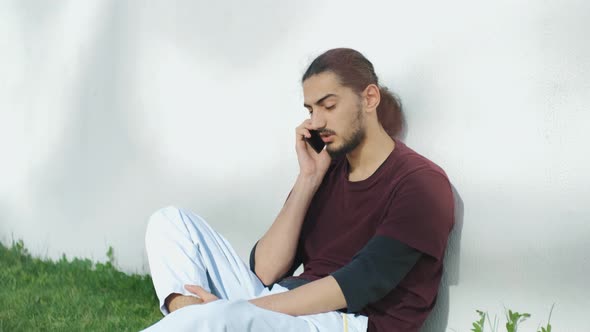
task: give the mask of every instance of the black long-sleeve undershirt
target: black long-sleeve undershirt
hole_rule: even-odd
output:
[[[337,281],[343,293],[347,303],[347,312],[352,313],[360,311],[368,304],[379,300],[393,290],[412,268],[421,256],[420,252],[395,239],[383,236],[375,236],[352,258],[351,262],[331,274]]]

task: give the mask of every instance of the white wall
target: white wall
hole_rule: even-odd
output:
[[[402,96],[408,124],[406,143],[442,166],[450,176],[458,195],[457,226],[448,251],[447,269],[439,305],[426,330],[468,331],[478,308],[501,314],[504,306],[534,314],[521,331],[532,331],[547,318],[550,305],[556,303],[553,319],[555,331],[583,331],[588,329],[586,315],[590,310],[588,241],[590,237],[590,167],[589,138],[590,45],[588,41],[590,6],[587,1],[499,1],[476,4],[472,1],[439,2],[371,1],[359,2],[313,1],[200,1],[119,2],[113,1],[9,1],[0,3],[0,239],[5,243],[21,238],[36,255],[58,257],[61,253],[104,260],[107,247],[113,245],[120,267],[127,271],[147,272],[142,236],[148,215],[159,207],[172,204],[196,210],[230,240],[243,257],[277,214],[297,173],[292,130],[305,116],[299,79],[307,64],[324,49],[342,46],[357,48],[372,60],[383,83]]]

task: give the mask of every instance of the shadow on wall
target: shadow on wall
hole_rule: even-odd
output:
[[[182,10],[171,10],[168,2],[154,2],[144,8],[147,20],[153,25],[157,27],[156,34],[162,34],[168,39],[172,39],[179,45],[192,50],[192,55],[205,63],[217,62],[226,67],[232,67],[237,69],[254,67],[258,61],[265,58],[270,50],[284,42],[308,14],[309,1],[287,2],[280,2],[257,0],[249,2],[246,12],[240,0],[227,0],[225,1],[212,1],[208,3],[184,1],[182,5]],[[248,56],[237,56],[237,52]]]
[[[462,199],[454,186],[452,187],[455,205],[455,222],[454,227],[449,237],[448,243],[445,255],[444,270],[435,307],[421,329],[421,332],[436,332],[445,331],[448,323],[450,297],[449,291],[450,285],[458,285],[459,281],[460,257],[460,248],[461,234],[463,225],[464,207]]]
[[[459,281],[460,253],[460,248],[461,234],[463,225],[464,209],[463,201],[455,187],[451,183],[454,199],[454,225],[449,237],[444,259],[444,269],[435,306],[422,327],[420,332],[438,332],[445,331],[448,324],[450,299],[449,289],[451,285],[458,285]],[[395,136],[405,143],[409,130],[407,119],[407,113],[403,101],[400,97],[399,101],[402,107],[402,126],[400,132]],[[419,88],[414,91],[409,91],[408,95],[422,96],[418,91],[425,91],[424,86],[429,82],[420,81]],[[418,97],[415,101],[411,102],[413,109],[420,109],[424,107],[421,103],[424,99]],[[410,82],[418,82],[413,73],[411,78],[400,78],[400,80]],[[384,86],[396,86],[393,82],[386,82]],[[392,91],[399,98],[396,91]],[[430,85],[426,90],[431,89]]]

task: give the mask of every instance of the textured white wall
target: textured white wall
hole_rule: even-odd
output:
[[[468,330],[478,308],[501,314],[502,305],[534,314],[521,331],[533,331],[555,301],[554,328],[560,331],[585,331],[590,304],[588,241],[590,237],[590,157],[588,139],[590,75],[589,4],[584,1],[499,1],[477,4],[471,1],[435,2],[370,1],[345,3],[341,1],[249,1],[199,2],[191,1],[125,2],[113,1],[9,1],[0,3],[0,240],[22,239],[35,254],[57,257],[62,253],[104,260],[108,245],[114,246],[119,265],[127,271],[147,271],[142,239],[147,216],[158,208],[172,203],[198,212],[230,240],[244,258],[278,212],[297,173],[292,130],[305,116],[299,79],[309,60],[328,48],[343,46],[357,48],[373,61],[383,82],[402,97],[407,119],[406,143],[442,166],[450,176],[458,194],[457,226],[448,251],[447,268],[439,304],[425,331]]]

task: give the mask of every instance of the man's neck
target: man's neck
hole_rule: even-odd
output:
[[[371,176],[387,158],[395,148],[395,142],[381,127],[380,130],[376,130],[372,136],[368,134],[358,147],[346,156],[349,164],[350,165],[348,177],[350,181],[361,181]]]

